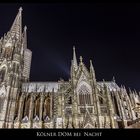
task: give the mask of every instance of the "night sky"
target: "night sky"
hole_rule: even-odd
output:
[[[22,6],[23,10],[23,26],[27,24],[28,38],[28,48],[33,52],[32,60],[30,81],[56,81],[63,77],[64,80],[68,80],[70,76],[70,68],[72,56],[72,49],[74,44],[76,48],[77,57],[78,61],[81,54],[83,57],[83,61],[89,69],[89,60],[92,59],[94,68],[96,73],[96,78],[98,82],[104,79],[107,81],[111,81],[113,76],[115,76],[116,82],[119,85],[124,85],[133,89],[140,90],[140,4],[108,4],[86,3],[53,3],[31,4],[28,3],[24,4],[2,4],[1,2],[0,7],[0,37],[9,30],[12,24],[20,6]]]

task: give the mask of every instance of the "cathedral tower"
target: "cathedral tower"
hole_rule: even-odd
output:
[[[22,33],[22,8],[20,8],[16,17],[9,32],[3,36],[0,41],[0,127],[4,127],[11,128],[13,127],[13,120],[14,120],[16,116],[16,111],[15,113],[16,107],[18,102],[16,102],[18,99],[20,92],[21,86],[21,82],[27,80],[29,77],[29,73],[31,58],[31,53],[32,52],[27,49],[26,32],[26,28],[25,26],[24,33]]]

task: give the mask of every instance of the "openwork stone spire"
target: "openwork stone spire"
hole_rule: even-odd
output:
[[[12,37],[16,37],[16,39],[20,39],[21,41],[22,27],[22,9],[20,6],[19,11],[16,17],[10,30],[10,32]]]

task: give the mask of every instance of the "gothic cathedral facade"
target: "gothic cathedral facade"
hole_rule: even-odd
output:
[[[126,128],[133,124],[138,122],[140,116],[139,112],[140,98],[140,94],[135,91],[131,91],[130,89],[128,93],[124,86],[120,87],[116,84],[115,80],[98,82],[96,80],[94,68],[90,59],[90,67],[88,71],[82,60],[81,56],[78,64],[76,56],[75,48],[73,48],[73,57],[71,65],[71,73],[70,80],[68,81],[61,80],[56,82],[30,82],[29,80],[31,63],[32,53],[27,47],[27,40],[26,25],[22,32],[22,8],[20,8],[18,13],[9,32],[0,39],[0,128]]]

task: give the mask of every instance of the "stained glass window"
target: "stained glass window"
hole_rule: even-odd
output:
[[[85,104],[90,105],[91,104],[91,100],[92,96],[89,89],[88,89],[86,85],[82,85],[78,91],[79,97],[79,104],[82,105],[87,105]]]

